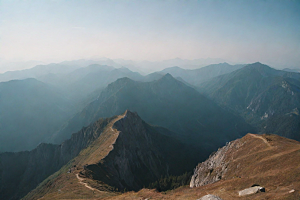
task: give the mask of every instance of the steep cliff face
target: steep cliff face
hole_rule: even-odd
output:
[[[73,158],[77,156],[81,150],[93,142],[101,133],[103,129],[113,118],[108,119],[101,119],[88,127],[84,128],[77,133],[73,134],[71,138],[60,145],[44,144],[45,143],[40,144],[37,148],[31,151],[27,151],[15,153],[4,153],[0,154],[0,199],[19,199],[37,186],[40,182],[59,169]]]
[[[220,194],[222,198],[227,199],[239,199],[238,192],[255,185],[261,186],[265,188],[266,194],[262,194],[255,197],[251,197],[251,199],[276,199],[273,197],[282,196],[277,199],[299,199],[299,193],[291,194],[289,192],[300,185],[300,170],[299,166],[300,162],[298,158],[300,155],[300,143],[294,140],[292,140],[275,135],[269,135],[265,134],[261,135],[252,134],[248,134],[242,138],[231,142],[219,150],[204,162],[200,163],[195,169],[190,183],[190,187],[199,187],[215,194]]]
[[[229,164],[230,160],[227,158],[228,154],[227,156],[228,151],[232,149],[232,148],[237,149],[242,145],[240,144],[237,139],[236,141],[230,142],[225,146],[221,148],[207,159],[207,160],[197,165],[194,171],[194,173],[191,179],[190,186],[191,188],[196,187],[197,187],[209,184],[216,182],[222,179],[222,176],[227,172],[227,168]]]

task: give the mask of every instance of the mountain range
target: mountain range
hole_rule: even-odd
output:
[[[169,136],[172,132],[166,129],[160,127],[152,126],[146,123],[135,113],[127,111],[124,114],[105,119],[100,119],[94,123],[73,134],[71,138],[59,145],[47,144],[41,144],[35,149],[29,152],[5,153],[0,154],[0,195],[0,199],[19,199],[33,189],[39,184],[37,188],[27,195],[24,199],[36,199],[45,195],[46,198],[56,195],[57,191],[67,189],[68,192],[64,192],[63,196],[72,198],[77,194],[72,191],[72,183],[76,189],[79,185],[75,182],[85,179],[92,181],[92,185],[97,185],[98,190],[104,190],[104,193],[109,193],[127,190],[137,190],[165,175],[178,175],[190,169],[197,161],[192,148]],[[90,190],[84,186],[80,189]]]
[[[277,70],[258,62],[245,65],[230,65],[226,63],[215,64],[196,69],[185,69],[178,67],[168,67],[177,61],[179,67],[189,63],[185,60],[177,59],[162,62],[169,68],[146,75],[142,75],[119,65],[121,63],[134,69],[137,63],[123,60],[109,60],[105,59],[96,63],[84,60],[53,64],[16,72],[8,72],[0,76],[0,199],[26,199],[179,199],[296,199],[300,198],[299,188],[299,153],[300,127],[299,111],[300,107],[300,74],[294,70]]]
[[[260,63],[254,63],[228,74],[222,75],[214,78],[204,83],[200,86],[200,90],[221,106],[228,108],[242,116],[246,119],[246,121],[258,128],[261,133],[272,133],[299,140],[300,138],[300,120],[299,116],[300,100],[300,74],[298,73],[276,70]]]
[[[215,64],[209,65],[201,68],[195,69],[184,69],[179,67],[175,67],[167,68],[161,71],[160,73],[164,74],[168,73],[175,77],[179,77],[184,81],[189,84],[193,86],[198,86],[202,83],[212,78],[225,74],[232,72],[246,66],[242,64],[238,65],[231,65],[225,62],[226,63]]]
[[[44,142],[47,137],[62,126],[63,122],[67,120],[74,113],[74,107],[62,93],[60,93],[54,88],[46,84],[35,79],[26,79],[24,80],[14,80],[6,82],[0,82],[0,151],[13,151],[30,150],[36,147],[39,143]]]
[[[59,143],[68,138],[74,132],[102,117],[111,117],[120,113],[127,109],[137,112],[145,120],[151,124],[162,126],[171,130],[177,138],[195,146],[202,145],[202,154],[205,155],[234,138],[242,136],[249,132],[255,130],[240,117],[225,110],[199,93],[194,89],[173,78],[170,74],[167,74],[157,81],[149,82],[142,82],[134,81],[128,78],[122,78],[108,85],[102,92],[97,99],[89,104],[81,111],[69,120],[62,129],[53,135],[53,141]]]
[[[102,90],[110,83],[121,77],[129,77],[138,80],[142,80],[143,76],[137,73],[124,68],[116,69],[110,66],[90,65],[86,67],[68,66],[54,64],[46,66],[38,66],[34,68],[17,72],[10,72],[15,75],[13,77],[21,80],[13,80],[5,82],[0,82],[0,107],[1,111],[0,116],[0,152],[9,151],[31,150],[37,146],[40,142],[49,142],[50,135],[58,130],[72,116],[98,97]],[[36,77],[34,78],[28,78],[22,79],[22,77]],[[1,74],[8,75],[11,73]],[[151,76],[148,80],[152,80]]]

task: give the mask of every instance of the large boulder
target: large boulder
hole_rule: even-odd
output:
[[[244,196],[257,193],[260,192],[265,192],[265,188],[264,188],[260,186],[255,186],[253,187],[252,187],[245,189],[241,191],[239,191],[239,196]]]

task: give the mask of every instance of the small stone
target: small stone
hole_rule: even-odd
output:
[[[293,189],[288,192],[291,193],[295,192],[295,190]]]
[[[223,200],[219,197],[211,194],[207,194],[209,195],[206,195],[202,197],[199,199],[196,200]]]

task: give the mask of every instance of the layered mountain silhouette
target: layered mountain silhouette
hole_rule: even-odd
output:
[[[0,152],[7,151],[11,151],[30,150],[36,147],[40,143],[44,141],[68,119],[73,113],[73,106],[66,98],[54,88],[35,79],[27,79],[23,80],[17,80],[0,83]]]
[[[299,68],[297,69],[284,68],[283,71],[292,72],[300,73],[300,69]]]
[[[110,83],[121,77],[127,76],[140,81],[144,76],[124,68],[116,69],[110,66],[92,65],[85,67],[72,66],[59,64],[51,64],[44,66],[37,66],[31,69],[5,73],[0,75],[0,80],[13,79],[20,79],[28,77],[36,77],[37,79],[32,78],[21,80],[13,80],[6,82],[0,82],[0,107],[1,111],[0,116],[0,152],[9,151],[13,151],[30,150],[36,147],[40,142],[48,142],[49,137],[55,132],[75,113],[81,110],[89,103],[97,98],[103,89]],[[149,80],[152,80],[150,76]]]
[[[107,87],[101,94],[98,99],[92,102],[72,118],[68,122],[63,128],[53,136],[54,141],[59,142],[70,137],[70,135],[85,126],[101,117],[110,117],[122,112],[127,109],[138,112],[141,117],[151,124],[165,127],[174,132],[175,136],[183,141],[196,146],[200,145],[203,151],[203,155],[207,155],[212,150],[224,144],[234,138],[239,137],[253,130],[252,127],[245,123],[241,117],[234,115],[220,107],[199,93],[194,89],[173,78],[169,73],[159,80],[145,83],[134,81],[128,78],[119,79]]]
[[[30,69],[19,70],[15,71],[9,71],[2,74],[0,74],[0,82],[6,82],[12,80],[21,80],[31,78],[36,78],[47,75],[48,74],[67,74],[81,67],[77,65],[72,65],[62,64],[64,63],[59,64],[51,63],[53,64],[43,65],[38,65]]]
[[[116,69],[116,68],[110,66],[94,64],[89,66],[80,68],[75,70],[70,73],[64,74],[49,74],[39,77],[38,79],[46,83],[51,84],[61,89],[72,98],[75,99],[84,100],[87,95],[89,95],[96,90],[100,88],[105,88],[109,83],[113,82],[118,79],[123,77],[127,77],[131,78],[135,80],[142,80],[143,76],[136,72],[133,72],[126,68],[120,68]]]
[[[59,198],[57,195],[57,190],[64,190],[63,194],[60,198],[64,197],[75,198],[77,194],[71,190],[73,183],[75,188],[81,186],[79,192],[89,191],[92,186],[111,195],[115,195],[113,192],[125,190],[137,190],[163,176],[170,175],[177,175],[191,169],[196,162],[193,150],[186,145],[175,139],[165,135],[171,135],[167,129],[152,126],[146,123],[135,113],[127,111],[122,115],[106,119],[101,119],[71,136],[71,138],[60,145],[42,144],[32,151],[13,153],[4,153],[0,154],[0,199],[19,199],[33,189],[41,182],[42,182],[37,188],[27,195],[24,199],[36,199],[44,196],[46,198],[56,194],[55,198]],[[77,183],[83,180],[87,180],[87,185]],[[98,191],[89,195],[99,195]]]
[[[4,82],[12,80],[22,80],[30,78],[34,78],[47,84],[55,87],[68,98],[74,104],[79,104],[79,108],[84,105],[95,99],[99,93],[98,91],[105,88],[108,84],[115,81],[120,78],[127,77],[139,81],[151,81],[159,79],[162,75],[158,77],[154,76],[143,76],[124,67],[119,68],[115,68],[111,66],[106,65],[92,64],[87,65],[87,64],[93,62],[91,61],[78,60],[73,62],[64,62],[59,64],[39,65],[30,69],[21,70],[17,71],[11,71],[1,74],[0,75],[0,82]]]
[[[224,63],[209,66],[195,70],[187,70],[175,67],[143,76],[126,68],[116,68],[109,66],[96,64],[85,67],[88,62],[83,61],[84,66],[65,63],[41,66],[28,70],[0,75],[0,80],[21,79],[0,83],[0,151],[25,151],[0,153],[0,199],[45,199],[142,199],[195,199],[203,196],[226,199],[299,199],[299,163],[297,159],[300,150],[299,142],[278,136],[279,135],[300,140],[300,118],[299,114],[300,102],[300,73],[295,73],[291,70],[276,70],[260,63],[255,63],[248,65],[231,65]],[[244,197],[239,195],[240,190],[265,187],[264,192]],[[159,191],[174,190],[162,193],[144,188],[155,188]],[[256,132],[269,133],[261,135],[251,134]],[[191,187],[185,186],[175,189],[189,182]],[[193,175],[189,175],[198,163]],[[42,143],[50,141],[57,144]],[[61,72],[59,67],[65,67]]]
[[[246,65],[231,65],[227,63],[222,63],[218,64],[214,64],[210,65],[197,69],[185,69],[178,67],[173,67],[167,68],[158,73],[160,73],[164,74],[168,73],[172,75],[174,77],[179,77],[185,82],[193,86],[198,86],[202,83],[214,77],[232,72],[241,68],[245,66]]]
[[[220,105],[228,107],[241,115],[249,122],[257,127],[262,133],[273,133],[298,140],[300,140],[300,122],[299,114],[300,100],[300,74],[298,73],[288,72],[274,69],[260,63],[255,63],[246,66],[241,69],[228,74],[216,77],[206,82],[201,85],[201,90],[205,92],[211,98],[220,104]]]

